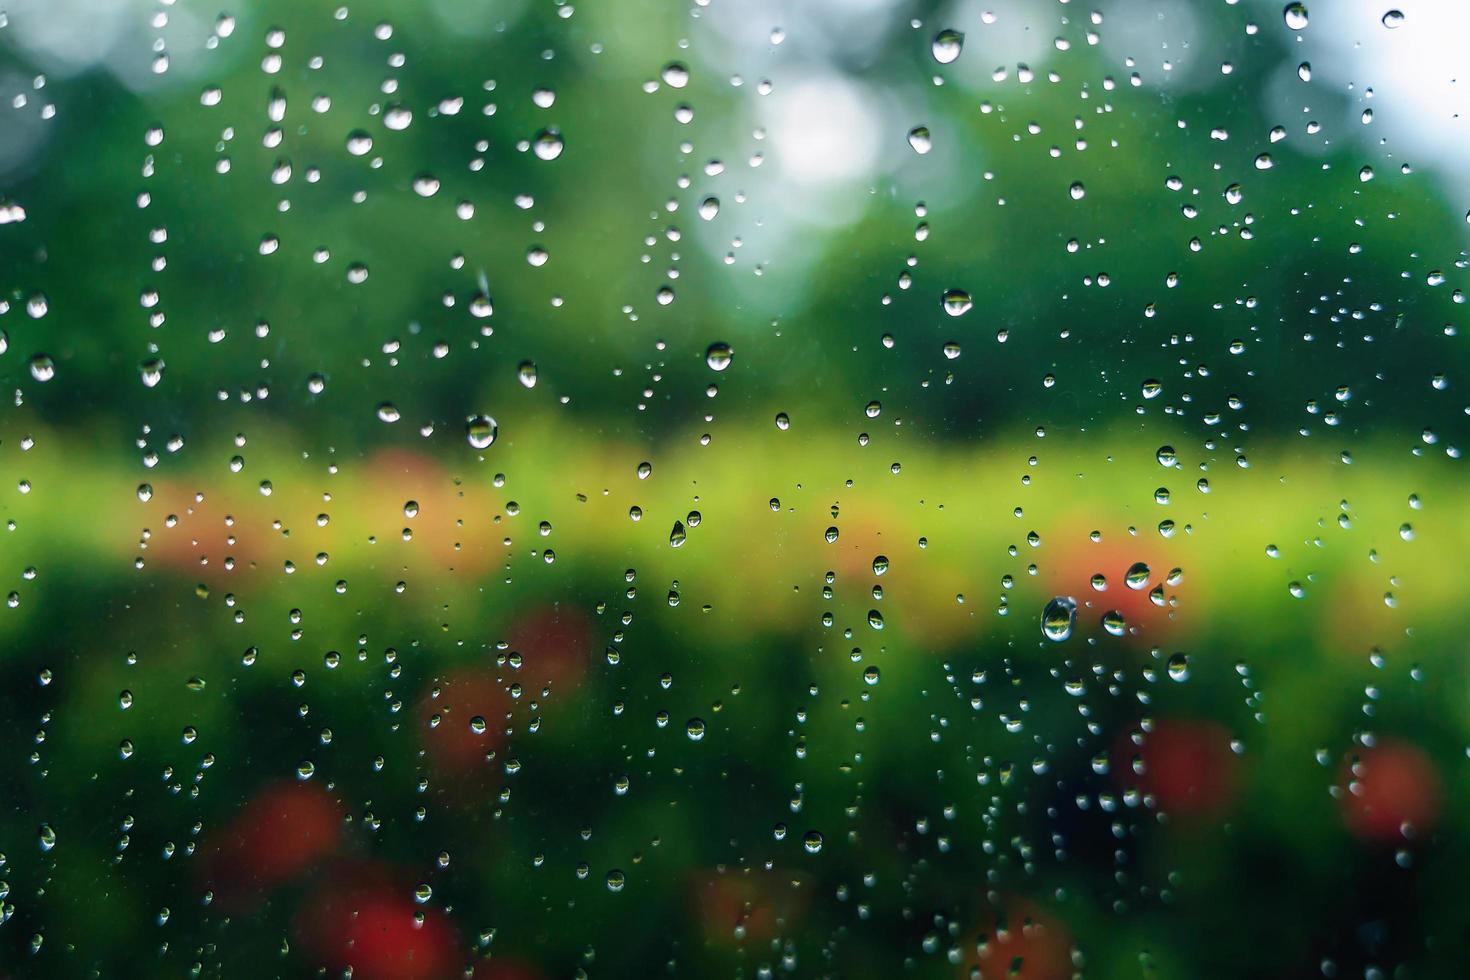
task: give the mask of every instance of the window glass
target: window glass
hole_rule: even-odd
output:
[[[1467,406],[1460,390],[1470,204],[1470,6],[1429,0],[616,0],[351,0],[345,5],[269,0],[220,8],[185,0],[10,0],[0,28],[0,978],[241,977],[537,980],[566,977],[1455,978],[1470,972],[1464,888],[1470,726],[1463,644]]]

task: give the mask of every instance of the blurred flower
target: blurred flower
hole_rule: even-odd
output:
[[[1036,560],[1048,594],[1072,596],[1078,603],[1078,626],[1083,635],[1101,634],[1100,621],[1111,611],[1121,612],[1128,635],[1146,635],[1156,640],[1173,626],[1166,597],[1176,590],[1164,581],[1173,568],[1157,543],[1116,535],[1105,535],[1099,543],[1089,540],[1086,534],[1071,531],[1062,536],[1055,554],[1049,558],[1038,552]]]
[[[373,453],[360,468],[362,495],[357,498],[369,528],[383,546],[393,541],[399,549],[394,560],[406,566],[409,573],[443,574],[451,571],[468,577],[486,572],[493,562],[492,537],[488,520],[469,520],[470,516],[484,514],[494,506],[482,488],[460,484],[435,457],[413,450],[390,447]]]
[[[144,550],[140,552],[148,565],[186,573],[197,580],[215,582],[225,575],[238,576],[264,567],[279,569],[282,539],[269,533],[270,517],[261,502],[264,498],[256,499],[216,487],[187,486],[166,481],[154,481],[143,505],[143,526],[148,529]]]
[[[224,828],[205,842],[204,872],[206,883],[217,891],[217,899],[227,903],[274,888],[300,875],[335,849],[341,834],[342,810],[330,795],[314,784],[278,781],[259,790]]]
[[[418,714],[424,733],[424,741],[432,759],[439,766],[460,774],[471,772],[484,766],[486,754],[504,744],[512,700],[504,684],[497,677],[493,667],[461,667],[434,684],[419,701]]]
[[[519,653],[523,659],[517,678],[523,686],[539,695],[543,686],[549,685],[554,693],[559,689],[577,684],[586,672],[594,638],[592,625],[584,614],[558,605],[548,605],[530,611],[515,621],[508,633],[507,640],[511,652]]]
[[[1438,771],[1426,753],[1414,745],[1401,740],[1385,739],[1375,747],[1365,749],[1346,761],[1343,774],[1346,791],[1342,798],[1344,819],[1350,832],[1364,840],[1392,842],[1429,830],[1435,825],[1441,809],[1442,785]]]
[[[982,927],[964,947],[960,976],[969,976],[977,964],[983,977],[1014,977],[1020,980],[1068,980],[1073,974],[1069,936],[1059,920],[1025,899],[1012,898],[1005,901],[1001,909],[991,911],[984,917]]]
[[[458,975],[463,961],[457,934],[441,912],[415,904],[406,886],[399,887],[388,870],[377,866],[365,866],[333,874],[299,909],[296,928],[310,957],[331,972],[351,969],[353,980],[443,980]]]
[[[693,874],[690,884],[691,904],[707,943],[720,947],[737,948],[748,943],[758,945],[767,943],[803,917],[807,889],[792,887],[790,874],[755,877],[745,874],[710,870]]]
[[[1113,770],[1124,787],[1136,787],[1154,797],[1160,810],[1175,816],[1192,815],[1206,816],[1219,814],[1232,806],[1236,798],[1239,780],[1239,759],[1230,747],[1231,734],[1222,726],[1210,720],[1177,718],[1158,721],[1139,748],[1126,738],[1120,740],[1119,758]],[[1131,763],[1135,755],[1141,760],[1143,771],[1136,774]]]

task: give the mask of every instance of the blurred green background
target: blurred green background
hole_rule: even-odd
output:
[[[1465,977],[1470,964],[1461,876],[1470,870],[1470,670],[1463,657],[1466,408],[1459,393],[1470,142],[1455,80],[1470,15],[1453,4],[1025,3],[448,0],[337,5],[268,0],[225,12],[185,0],[19,0],[0,19],[0,595],[0,975],[11,977],[893,977]],[[1046,608],[1075,611],[1049,639]]]

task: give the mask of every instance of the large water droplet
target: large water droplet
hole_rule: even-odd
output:
[[[931,49],[934,59],[941,64],[951,64],[961,55],[965,34],[952,29],[943,29],[933,39]]]
[[[733,358],[733,350],[728,344],[720,342],[710,344],[706,352],[706,363],[712,370],[723,371],[728,368]]]
[[[43,354],[36,354],[29,363],[29,369],[32,376],[37,382],[48,382],[55,376],[55,364],[50,356]]]
[[[952,317],[958,317],[969,311],[972,306],[971,295],[966,291],[958,289],[950,289],[943,294],[942,302],[945,312]]]
[[[562,154],[564,147],[564,143],[560,133],[555,130],[544,129],[536,134],[533,144],[533,151],[538,158],[544,161],[554,160]]]
[[[386,109],[383,116],[384,125],[389,129],[395,131],[401,131],[407,129],[412,121],[412,111],[396,104]]]
[[[1060,642],[1067,640],[1072,635],[1076,616],[1076,603],[1072,598],[1064,596],[1056,596],[1047,603],[1043,610],[1041,624],[1043,634],[1049,641]]]
[[[498,434],[498,427],[494,418],[486,415],[476,415],[468,418],[466,422],[466,434],[467,440],[472,447],[478,450],[484,450],[493,444]]]

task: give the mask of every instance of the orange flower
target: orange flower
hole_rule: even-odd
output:
[[[966,945],[959,975],[968,977],[977,965],[981,976],[987,978],[1014,978],[1018,980],[1068,980],[1073,974],[1069,936],[1060,921],[1025,899],[1011,898],[998,910],[992,909],[984,919],[983,927],[972,935],[972,942]]]

